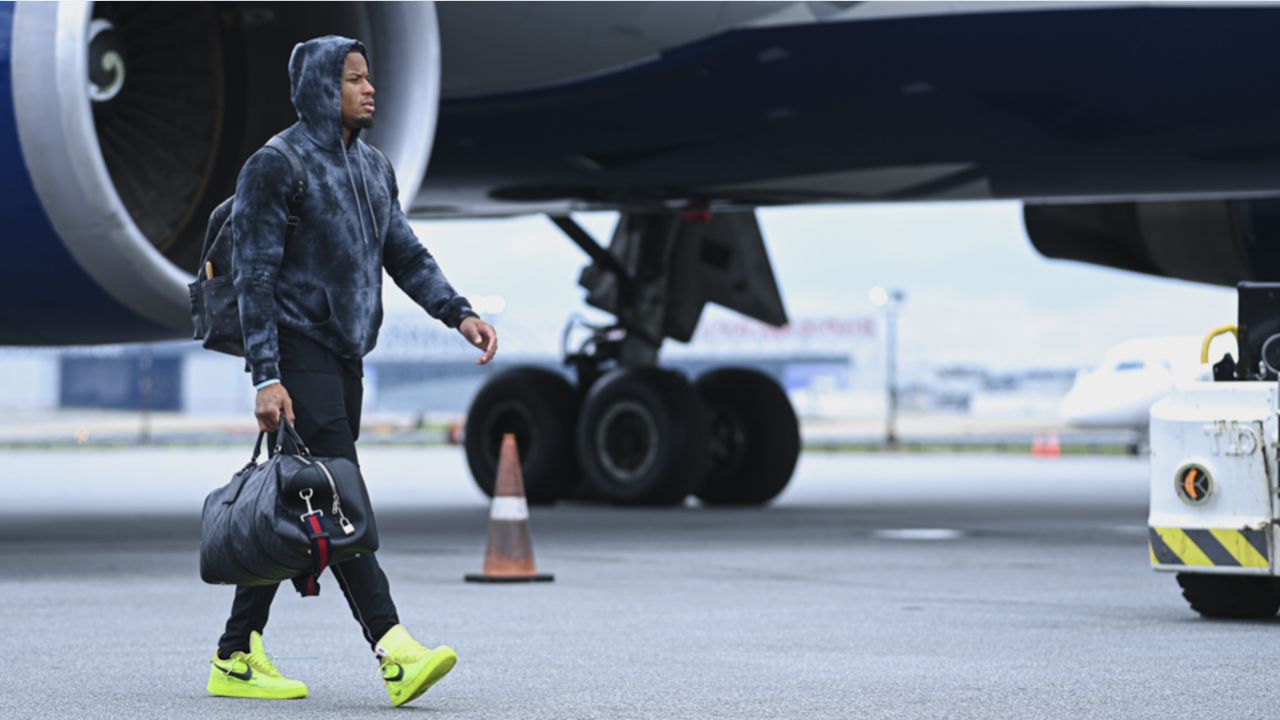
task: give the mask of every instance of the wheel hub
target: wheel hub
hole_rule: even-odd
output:
[[[644,476],[656,462],[658,447],[658,423],[649,409],[635,401],[623,401],[612,405],[604,414],[596,430],[596,443],[602,464],[609,474],[619,482],[630,483]]]
[[[719,474],[734,474],[742,463],[746,453],[747,434],[744,421],[740,415],[727,405],[714,403],[710,408],[712,416],[711,441],[711,452],[712,472]]]

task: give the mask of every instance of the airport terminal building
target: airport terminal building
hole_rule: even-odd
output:
[[[162,343],[75,348],[0,350],[0,406],[36,410],[74,409],[147,410],[224,415],[251,411],[253,398],[241,359],[204,350],[192,341],[175,341]],[[883,378],[880,342],[875,318],[803,318],[780,330],[724,313],[703,323],[691,345],[669,344],[663,353],[667,364],[695,376],[714,367],[733,365],[755,368],[777,379],[801,404],[800,413],[849,404],[856,394],[869,403],[881,402]],[[537,365],[569,374],[553,338],[494,320],[502,337],[502,363],[477,368],[473,350],[452,332],[424,315],[392,315],[384,326],[377,349],[365,359],[366,412],[445,416],[462,414],[487,376],[513,365]],[[821,399],[842,396],[842,402]]]

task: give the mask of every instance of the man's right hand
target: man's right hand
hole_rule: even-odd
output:
[[[255,413],[258,423],[259,429],[264,432],[273,432],[277,429],[282,412],[292,425],[295,421],[295,417],[290,396],[283,384],[277,383],[257,391]]]

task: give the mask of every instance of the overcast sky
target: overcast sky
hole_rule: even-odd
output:
[[[999,369],[1078,366],[1095,363],[1106,348],[1130,338],[1164,335],[1201,335],[1217,325],[1235,322],[1235,291],[1041,258],[1032,248],[1023,230],[1018,202],[813,207],[761,211],[762,226],[790,317],[880,317],[868,299],[868,290],[875,285],[904,289],[908,297],[900,317],[903,358],[917,367],[969,362]],[[527,342],[546,337],[546,348],[557,347],[559,330],[568,314],[582,309],[582,290],[575,284],[585,257],[542,216],[522,219],[415,223],[415,227],[459,291],[487,302],[500,295],[507,305],[494,324]],[[577,217],[600,240],[607,241],[616,216],[603,213]],[[414,312],[416,307],[393,287],[386,297],[389,312]]]

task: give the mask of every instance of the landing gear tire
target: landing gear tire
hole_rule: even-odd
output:
[[[577,434],[578,458],[592,495],[601,500],[630,505],[668,505],[681,503],[704,479],[709,463],[709,427],[703,403],[683,375],[649,366],[613,369],[593,385],[585,400],[579,417]]]
[[[773,379],[755,370],[736,368],[714,370],[697,379],[695,387],[707,406],[711,419],[711,466],[705,481],[695,495],[708,505],[762,505],[776,497],[789,483],[796,465],[801,445],[798,419],[787,395]]]
[[[1269,577],[1181,573],[1176,576],[1185,598],[1193,609],[1206,618],[1245,619],[1265,619],[1273,617],[1280,608],[1280,593],[1273,578]]]
[[[517,367],[495,375],[478,392],[468,412],[465,433],[466,457],[476,483],[486,495],[493,496],[500,448],[504,433],[515,433],[526,497],[530,503],[547,504],[568,496],[579,477],[574,450],[574,434],[577,411],[577,393],[567,379],[549,370],[532,367]]]

